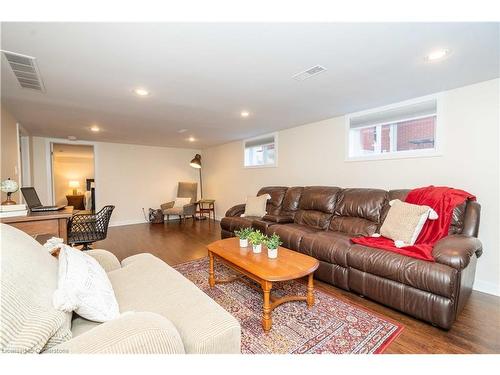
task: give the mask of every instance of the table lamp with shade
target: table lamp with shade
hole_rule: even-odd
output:
[[[16,181],[12,180],[9,177],[8,179],[1,182],[1,188],[0,186],[1,191],[6,193],[7,195],[7,199],[0,204],[4,205],[15,205],[16,203],[11,197],[12,194],[18,191],[19,187]]]
[[[72,195],[77,195],[77,188],[80,187],[80,182],[76,180],[70,180],[69,183],[69,187],[73,189]]]

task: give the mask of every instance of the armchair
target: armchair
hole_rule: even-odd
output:
[[[178,187],[177,198],[190,198],[190,202],[182,206],[176,207],[175,205],[175,201],[168,202],[161,205],[161,208],[168,221],[170,215],[178,215],[181,219],[185,219],[187,215],[194,218],[196,212],[197,192],[197,183],[193,182],[179,182]]]

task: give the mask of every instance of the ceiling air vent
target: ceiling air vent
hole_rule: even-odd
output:
[[[2,50],[2,51],[13,71],[21,87],[40,91],[44,91],[43,83],[34,57],[24,55]]]
[[[301,81],[311,77],[327,70],[324,66],[316,65],[306,70],[296,74],[292,76],[293,79]]]

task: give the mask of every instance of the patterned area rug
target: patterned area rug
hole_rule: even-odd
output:
[[[208,257],[175,266],[175,268],[239,320],[242,330],[242,353],[247,354],[325,353],[342,354],[367,353],[381,353],[402,331],[404,327],[362,308],[344,302],[320,290],[315,289],[315,306],[309,310],[304,301],[284,303],[272,311],[272,327],[268,334],[264,332],[261,325],[262,309],[262,294],[245,283],[238,281],[225,284],[217,284],[213,289],[208,286]],[[306,285],[297,281],[273,283],[272,295],[279,297],[286,295],[306,295]],[[222,279],[235,275],[235,271],[216,261],[215,266],[216,278]]]

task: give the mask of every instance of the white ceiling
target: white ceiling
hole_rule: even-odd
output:
[[[57,137],[75,136],[79,139],[152,145],[201,148],[302,124],[499,77],[499,23],[390,23],[366,24],[340,23],[320,24],[300,23],[248,24],[112,23],[2,23],[2,49],[36,57],[46,89],[44,93],[20,88],[4,57],[2,57],[2,101],[27,130],[35,135]],[[292,80],[292,75],[318,64],[327,67],[327,71],[305,81]],[[452,53],[446,60],[435,63],[426,62],[424,56],[437,47],[449,48]],[[138,86],[151,90],[151,96],[141,99],[130,92]],[[103,130],[96,134],[88,130],[94,122]],[[252,114],[245,119],[239,116],[240,110],[248,110]],[[191,135],[197,142],[190,143],[186,139]],[[189,129],[180,135],[178,129]]]

